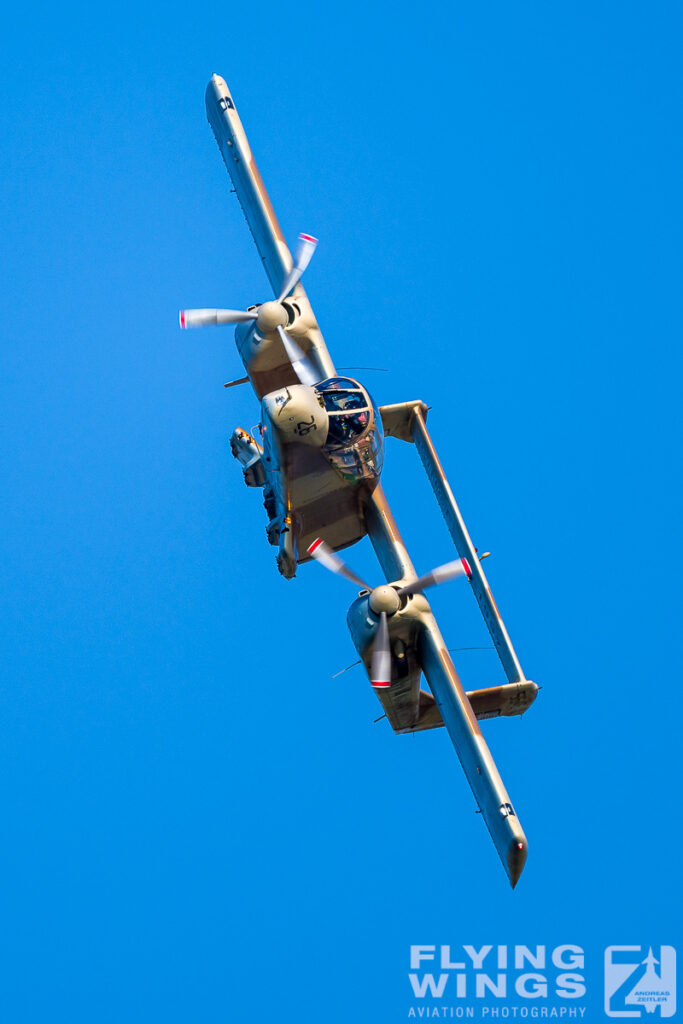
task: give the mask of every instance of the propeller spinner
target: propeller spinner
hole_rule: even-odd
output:
[[[471,577],[472,573],[470,565],[466,559],[458,559],[438,567],[402,588],[398,588],[385,584],[374,588],[370,587],[359,577],[348,568],[343,560],[319,537],[308,549],[309,554],[331,571],[344,577],[370,591],[369,604],[372,611],[379,616],[379,623],[373,646],[371,662],[371,685],[376,688],[387,688],[391,686],[391,655],[388,618],[399,610],[403,598],[423,591],[428,588],[451,580],[461,576]]]

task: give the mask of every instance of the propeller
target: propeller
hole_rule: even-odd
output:
[[[331,571],[346,578],[370,591],[369,604],[372,611],[379,616],[379,624],[373,645],[370,674],[372,686],[376,688],[387,688],[391,686],[391,655],[388,622],[388,616],[399,610],[402,598],[419,593],[430,587],[446,582],[461,576],[471,577],[472,571],[467,559],[457,559],[436,568],[403,587],[397,589],[389,585],[382,585],[372,589],[358,576],[350,570],[339,556],[319,537],[308,547],[308,554],[314,558]]]
[[[252,321],[256,321],[258,328],[264,332],[277,331],[288,358],[301,383],[311,385],[318,382],[319,376],[295,340],[287,334],[286,328],[289,322],[288,310],[282,305],[283,301],[294,289],[309,264],[318,243],[317,239],[307,234],[300,234],[292,268],[286,276],[277,300],[264,303],[256,310],[248,311],[221,309],[191,309],[181,311],[179,315],[180,327],[183,329],[234,324]]]

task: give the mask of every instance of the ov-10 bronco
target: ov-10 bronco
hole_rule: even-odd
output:
[[[206,107],[209,120],[276,298],[243,310],[197,309],[180,312],[181,328],[234,323],[237,347],[248,375],[233,384],[250,382],[261,404],[260,441],[239,427],[232,435],[231,446],[249,486],[263,488],[269,542],[276,547],[279,570],[287,579],[295,576],[298,566],[313,559],[357,584],[361,591],[349,610],[347,620],[351,636],[391,726],[399,734],[445,726],[513,887],[518,881],[527,856],[527,841],[480,728],[479,719],[523,714],[536,698],[537,686],[525,678],[426,426],[427,406],[420,400],[378,407],[360,381],[337,373],[300,280],[318,243],[311,235],[301,234],[293,257],[290,253],[255,162],[226,81],[214,74],[206,90]],[[418,578],[380,485],[385,436],[415,445],[457,550],[458,559]],[[491,688],[465,692],[424,594],[425,589],[458,576],[468,581],[498,653],[507,681]],[[354,574],[336,553],[368,534],[387,582],[373,587]],[[423,673],[432,693],[420,689]]]

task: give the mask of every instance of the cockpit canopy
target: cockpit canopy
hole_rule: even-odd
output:
[[[334,447],[343,447],[352,444],[362,436],[371,422],[371,411],[374,407],[372,399],[359,383],[350,378],[334,377],[323,381],[316,385],[316,390],[322,399],[329,416],[329,427],[327,446]]]

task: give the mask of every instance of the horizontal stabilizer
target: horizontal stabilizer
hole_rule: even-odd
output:
[[[538,690],[536,684],[530,681],[519,683],[507,684],[466,692],[466,696],[471,706],[477,720],[522,715],[529,708],[536,698]],[[441,727],[444,723],[434,698],[424,690],[419,691],[419,714],[416,722],[412,727],[394,730],[397,732],[406,733]]]
[[[530,680],[517,683],[511,683],[467,692],[467,697],[478,720],[499,717],[508,717],[524,714],[535,700],[538,692],[538,686]]]

